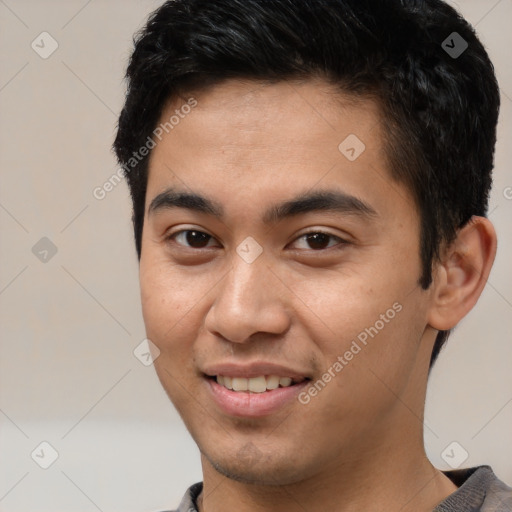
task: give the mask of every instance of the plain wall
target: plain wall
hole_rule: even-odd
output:
[[[137,262],[132,235],[130,199],[125,182],[118,185],[100,201],[92,193],[119,169],[110,150],[125,89],[123,77],[134,31],[141,27],[148,13],[162,2],[149,0],[81,0],[65,1],[7,0],[0,2],[0,226],[1,230],[0,257],[1,358],[0,363],[0,510],[12,512],[87,511],[149,511],[175,507],[189,485],[201,479],[198,451],[161,387],[151,366],[143,366],[132,352],[145,336],[139,299]],[[498,256],[488,284],[476,308],[456,329],[433,371],[426,405],[425,440],[429,457],[439,469],[449,469],[440,454],[454,440],[470,453],[464,467],[490,463],[499,477],[512,484],[511,442],[512,438],[512,269],[512,169],[512,68],[510,59],[512,0],[462,0],[456,4],[479,33],[494,62],[502,92],[502,104],[490,214],[499,236]],[[56,462],[45,471],[35,463],[30,454],[45,440],[60,454]],[[45,30],[59,43],[56,52],[43,60],[30,45]],[[58,251],[44,263],[33,253],[51,248],[43,237],[48,237]],[[52,42],[46,38],[45,52]]]

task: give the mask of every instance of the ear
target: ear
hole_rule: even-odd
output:
[[[492,224],[487,218],[475,216],[458,232],[456,239],[444,252],[435,274],[428,320],[429,325],[438,330],[451,330],[473,308],[486,284],[495,258],[497,245],[496,233]]]

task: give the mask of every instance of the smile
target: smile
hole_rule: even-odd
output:
[[[264,376],[264,375],[251,378],[237,377],[218,375],[216,378],[216,382],[227,389],[237,392],[262,393],[280,388],[289,387],[306,379],[293,379],[290,377],[281,377],[274,375]]]
[[[246,418],[260,418],[281,412],[286,407],[292,407],[297,404],[297,397],[311,379],[303,378],[295,380],[290,377],[281,377],[274,375],[247,378],[243,377],[233,377],[222,375],[205,378],[210,398],[222,413],[231,417]]]

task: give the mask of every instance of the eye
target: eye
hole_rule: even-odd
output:
[[[204,232],[197,230],[181,230],[169,235],[166,239],[174,242],[181,246],[193,249],[203,249],[213,246],[208,244],[209,242],[215,240],[212,236]],[[337,236],[328,233],[319,231],[313,231],[299,236],[293,243],[303,240],[310,247],[303,247],[302,249],[317,251],[324,250],[336,246],[342,246],[349,243]],[[329,243],[331,242],[339,242],[337,243]]]
[[[327,249],[337,245],[342,246],[348,243],[344,240],[336,236],[329,233],[318,231],[314,231],[312,232],[306,233],[297,238],[296,241],[304,240],[309,245],[309,249],[316,251]],[[339,241],[336,243],[329,245],[329,238],[333,241]]]
[[[200,249],[207,248],[209,240],[214,240],[212,236],[208,234],[198,230],[182,230],[172,234],[167,237],[167,240],[175,241],[180,245],[194,249]]]

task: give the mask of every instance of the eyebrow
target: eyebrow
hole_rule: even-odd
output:
[[[309,213],[322,211],[369,218],[378,216],[376,210],[360,199],[356,197],[343,192],[331,190],[316,190],[302,193],[293,198],[271,206],[264,214],[262,218],[264,224],[272,224],[291,217]],[[155,197],[151,202],[148,209],[148,215],[174,208],[181,208],[213,216],[222,220],[224,216],[224,209],[220,203],[197,193],[187,192],[169,188]]]

